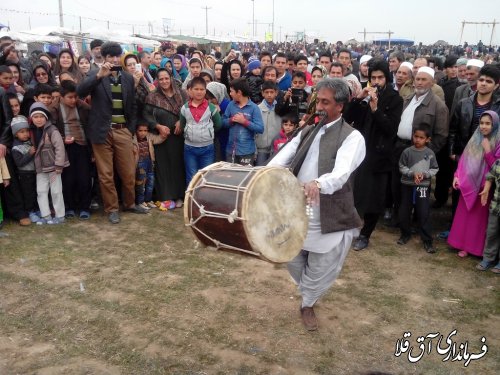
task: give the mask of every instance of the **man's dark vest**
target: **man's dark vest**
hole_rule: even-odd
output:
[[[362,222],[354,206],[353,188],[354,182],[354,173],[352,173],[341,189],[332,194],[320,194],[320,210],[321,232],[323,234],[357,228],[362,226]],[[327,128],[321,137],[319,147],[318,172],[318,177],[326,173],[331,173],[335,165],[336,157],[337,153],[345,139],[355,130],[342,119],[339,122]],[[304,129],[300,137],[305,137],[303,136],[314,127]]]

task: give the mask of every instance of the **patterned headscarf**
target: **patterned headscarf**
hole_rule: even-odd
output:
[[[161,69],[158,71],[157,76],[162,72],[165,71],[169,74],[171,81],[171,87],[173,91],[173,95],[171,97],[164,94],[159,85],[156,91],[148,95],[145,102],[149,104],[168,111],[176,115],[178,115],[182,106],[185,102],[187,98],[185,94],[178,86],[171,72],[166,69]]]
[[[460,191],[466,204],[468,211],[472,208],[484,183],[486,174],[490,170],[485,160],[485,154],[482,142],[485,137],[480,133],[480,126],[478,126],[465,148],[460,158],[456,174],[458,178]],[[499,116],[495,111],[487,110],[481,115],[480,120],[485,116],[489,116],[492,121],[492,131],[487,137],[489,140],[491,149],[497,159],[500,157],[500,149],[499,144],[500,140],[499,123]]]

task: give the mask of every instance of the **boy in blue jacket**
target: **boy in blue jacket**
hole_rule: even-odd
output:
[[[264,130],[264,125],[259,107],[249,99],[250,91],[248,84],[244,77],[231,81],[230,86],[230,95],[233,99],[227,107],[223,119],[223,128],[229,128],[229,136],[228,143],[226,148],[227,160],[235,164],[252,165],[254,161],[256,152],[255,137],[256,134],[262,134]]]

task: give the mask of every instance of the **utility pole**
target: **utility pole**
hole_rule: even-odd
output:
[[[208,31],[208,10],[212,8],[211,7],[205,6],[206,7],[202,7],[202,9],[205,9],[206,15],[206,34],[207,36],[209,32]]]
[[[254,13],[255,7],[255,0],[251,0],[252,2],[252,23],[253,27],[252,30],[253,34],[252,32],[252,37],[256,36],[255,35],[255,11]]]
[[[79,30],[81,34],[82,31],[82,18],[83,17],[79,16]]]
[[[62,4],[62,0],[59,0],[59,17],[60,27],[64,27],[63,12]]]
[[[273,0],[272,5],[272,40],[273,42],[275,37],[274,33],[275,29],[274,31],[275,20],[274,5],[274,0]]]
[[[466,24],[470,24],[481,25],[485,24],[488,25],[492,25],[492,29],[490,39],[489,45],[491,46],[495,28],[496,24],[498,24],[496,21],[496,19],[494,19],[493,22],[474,22],[462,21],[462,25],[461,32],[460,40],[459,44],[461,45],[462,44],[462,40],[464,28]]]

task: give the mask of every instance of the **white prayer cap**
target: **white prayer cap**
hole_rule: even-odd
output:
[[[417,73],[421,73],[420,72],[429,74],[433,79],[434,77],[435,72],[432,68],[425,66],[419,68]]]
[[[400,67],[406,67],[410,69],[411,71],[413,68],[413,64],[409,63],[411,62],[404,61],[406,62],[402,62],[400,65]]]
[[[365,63],[372,59],[372,56],[370,55],[363,55],[360,59],[360,65]]]
[[[484,66],[484,62],[478,59],[472,59],[467,62],[467,66],[472,66],[476,67],[481,68]]]

